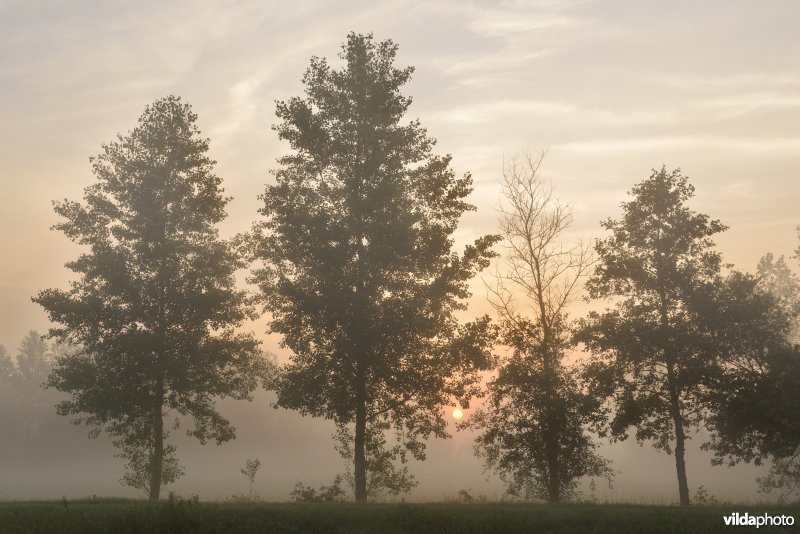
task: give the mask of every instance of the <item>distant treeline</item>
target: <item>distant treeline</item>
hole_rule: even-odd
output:
[[[4,346],[0,344],[0,426],[2,433],[0,440],[0,463],[36,463],[44,461],[54,453],[54,444],[58,444],[61,449],[66,448],[64,429],[66,421],[55,412],[55,403],[65,398],[64,394],[45,387],[53,362],[70,351],[69,347],[62,344],[46,342],[38,332],[32,330],[24,337],[13,357]]]

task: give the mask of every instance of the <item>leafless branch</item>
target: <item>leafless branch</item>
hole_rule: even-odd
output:
[[[487,297],[498,314],[505,320],[515,322],[519,320],[521,300],[530,305],[535,318],[545,329],[563,319],[566,307],[576,298],[581,279],[586,275],[593,262],[591,248],[585,240],[566,247],[560,239],[573,220],[571,206],[562,203],[554,196],[551,184],[541,177],[540,168],[547,153],[546,149],[536,153],[524,152],[503,163],[503,191],[505,200],[500,208],[501,220],[500,226],[504,239],[503,264],[496,269],[493,283],[487,285]]]

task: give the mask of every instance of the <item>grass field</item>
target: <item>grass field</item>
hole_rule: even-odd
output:
[[[383,534],[402,532],[502,533],[507,532],[611,533],[644,532],[652,533],[755,532],[755,528],[723,525],[723,517],[734,512],[754,514],[789,515],[800,521],[800,506],[741,506],[737,505],[687,508],[655,506],[567,504],[555,506],[499,503],[473,504],[372,504],[360,507],[353,504],[207,503],[173,500],[152,504],[142,501],[114,499],[34,502],[0,502],[0,533],[83,533],[274,532],[377,532]],[[756,532],[800,532],[800,525],[761,527]]]

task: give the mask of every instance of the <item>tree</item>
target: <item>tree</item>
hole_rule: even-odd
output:
[[[36,387],[41,386],[47,378],[49,367],[49,363],[47,359],[48,345],[35,330],[30,330],[27,335],[23,340],[18,350],[17,360],[19,373],[24,383],[29,386]]]
[[[15,393],[15,410],[18,421],[23,433],[29,437],[39,434],[51,413],[53,405],[56,399],[52,392],[48,392],[43,390],[51,368],[51,348],[38,332],[31,329],[21,343],[17,351],[17,361]]]
[[[261,465],[260,459],[257,458],[253,460],[247,459],[246,461],[245,468],[240,470],[243,475],[248,479],[250,484],[250,489],[249,498],[252,502],[253,498],[253,486],[256,475]]]
[[[611,397],[616,409],[610,427],[613,437],[625,439],[631,426],[636,427],[636,439],[653,441],[655,447],[670,454],[674,451],[681,506],[690,504],[685,461],[685,445],[690,430],[702,421],[704,381],[719,372],[718,355],[704,328],[703,303],[710,303],[720,279],[721,257],[713,248],[711,236],[727,228],[718,221],[693,211],[684,204],[694,195],[694,188],[678,169],[669,173],[663,168],[632,188],[632,199],[622,204],[622,219],[602,222],[603,228],[612,232],[611,236],[595,243],[599,261],[587,287],[592,298],[619,297],[615,309],[590,313],[577,336],[593,354],[585,372],[596,394]]]
[[[283,335],[283,345],[295,353],[278,386],[278,405],[353,426],[355,495],[358,502],[367,502],[366,440],[368,427],[385,420],[401,432],[404,448],[420,459],[424,457],[424,438],[430,435],[447,436],[441,406],[452,403],[454,397],[467,403],[479,371],[490,366],[488,317],[460,326],[453,314],[469,295],[466,282],[488,263],[495,238],[487,235],[466,248],[462,256],[452,253],[452,235],[463,212],[475,208],[463,200],[471,191],[471,176],[456,177],[450,166],[451,157],[432,154],[434,142],[416,120],[400,124],[412,100],[399,93],[414,69],[393,67],[398,46],[388,40],[376,44],[371,35],[350,34],[342,48],[343,69],[333,69],[326,60],[314,57],[303,79],[306,97],[277,102],[278,125],[274,127],[281,139],[288,141],[294,152],[280,159],[275,185],[268,185],[262,199],[264,220],[255,227],[252,243],[255,258],[264,260],[264,266],[255,270],[253,278],[263,292],[265,308],[272,316],[271,331]]]
[[[6,384],[10,384],[18,372],[10,356],[4,346],[0,344],[0,383]],[[7,388],[3,387],[2,392],[4,393],[10,390],[10,386]]]
[[[534,157],[530,154],[514,158],[504,168],[504,195],[507,205],[502,208],[501,226],[505,248],[502,267],[498,269],[495,285],[489,286],[490,300],[500,318],[503,342],[513,350],[512,355],[500,361],[497,377],[487,383],[488,401],[465,425],[477,429],[476,452],[484,456],[487,466],[496,470],[509,486],[508,493],[558,502],[572,493],[579,479],[586,476],[611,476],[608,462],[595,453],[596,446],[584,428],[600,415],[600,402],[581,391],[574,373],[563,361],[570,343],[566,308],[576,295],[581,279],[591,264],[590,250],[582,243],[565,247],[560,240],[572,221],[571,208],[559,203],[538,170],[546,152]]]
[[[13,435],[18,417],[19,376],[18,371],[4,345],[0,345],[0,423],[6,435]],[[6,445],[8,440],[5,440],[1,445]],[[4,452],[4,446],[0,450]]]
[[[253,315],[244,292],[235,289],[234,271],[244,265],[229,243],[220,239],[215,225],[225,217],[226,198],[222,196],[221,181],[213,172],[214,162],[206,156],[209,141],[201,137],[192,108],[173,95],[147,105],[136,128],[107,145],[91,162],[97,181],[85,189],[84,203],[65,200],[54,204],[56,213],[65,220],[53,227],[88,250],[66,266],[79,276],[69,290],[51,289],[41,291],[33,300],[44,307],[52,321],[60,325],[49,332],[53,338],[78,345],[82,350],[60,356],[49,379],[49,385],[72,396],[58,405],[59,414],[77,416],[75,422],[94,426],[93,436],[105,428],[114,438],[130,470],[122,482],[147,489],[151,499],[159,499],[160,489],[180,474],[173,446],[164,444],[169,432],[164,420],[170,416],[190,416],[195,424],[186,432],[204,443],[210,439],[222,442],[234,438],[234,427],[216,411],[214,397],[249,398],[262,367],[257,342],[250,334],[235,333],[234,328]]]
[[[778,308],[776,312],[780,313],[790,321],[789,331],[785,334],[788,342],[796,344],[800,343],[800,279],[792,270],[786,262],[784,256],[780,256],[776,260],[773,254],[769,253],[760,259],[757,268],[758,286],[772,295]],[[794,257],[800,261],[800,248]]]
[[[735,272],[729,277],[708,316],[717,318],[716,324],[717,338],[727,356],[723,371],[709,390],[710,417],[707,423],[713,439],[703,447],[715,452],[713,463],[734,465],[742,461],[759,465],[766,459],[772,462],[770,473],[760,480],[763,492],[778,493],[781,499],[800,489],[800,371],[800,346],[796,342],[800,294],[800,283],[781,257],[776,260],[768,253],[759,263],[756,276]]]

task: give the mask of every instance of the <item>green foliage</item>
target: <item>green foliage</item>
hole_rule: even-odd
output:
[[[301,503],[340,502],[345,502],[345,491],[342,487],[342,483],[344,479],[341,475],[337,475],[331,485],[322,485],[317,489],[305,485],[301,482],[297,482],[295,488],[290,494],[291,498],[296,502]]]
[[[774,457],[770,470],[766,476],[758,478],[759,488],[760,492],[770,497],[776,496],[779,503],[790,502],[793,497],[796,501],[800,492],[800,446],[798,446],[793,453],[786,456]]]
[[[716,498],[711,494],[708,491],[702,484],[697,488],[693,502],[696,506],[709,506],[718,504]]]
[[[527,500],[566,501],[575,498],[578,483],[582,477],[601,477],[607,479],[610,485],[613,474],[608,461],[595,452],[597,445],[582,426],[593,419],[599,421],[604,413],[600,406],[601,400],[582,393],[572,372],[560,366],[553,372],[544,372],[541,355],[537,358],[535,352],[518,353],[503,363],[496,378],[489,383],[489,398],[485,407],[472,416],[469,426],[482,431],[476,439],[476,450],[507,485],[507,491],[510,496]],[[548,454],[548,439],[556,440],[557,462],[550,462]],[[554,475],[558,482],[557,495],[552,494]],[[557,473],[552,473],[552,466],[556,466]]]
[[[713,248],[711,236],[726,229],[720,222],[691,210],[686,205],[695,190],[678,170],[669,173],[663,168],[632,188],[631,200],[622,204],[623,216],[618,220],[607,220],[601,225],[613,235],[596,243],[599,261],[587,285],[591,298],[618,298],[615,308],[601,313],[591,312],[575,338],[584,343],[592,353],[592,360],[586,367],[585,374],[595,395],[610,398],[617,410],[609,422],[612,437],[625,440],[631,427],[636,427],[635,438],[640,441],[651,441],[657,449],[672,453],[674,441],[681,505],[689,502],[684,460],[684,446],[688,430],[701,422],[704,408],[704,383],[719,373],[719,354],[709,339],[705,312],[712,307],[716,289],[720,283],[721,257]]]
[[[800,346],[787,344],[785,340],[792,323],[773,294],[759,284],[759,278],[735,272],[727,281],[716,302],[716,316],[719,320],[718,337],[726,356],[724,371],[712,384],[708,397],[711,408],[708,423],[713,438],[707,446],[715,452],[715,463],[726,463],[733,465],[741,461],[759,463],[768,456],[779,458],[791,456],[800,444]]]
[[[120,480],[121,484],[143,491],[148,496],[151,489],[151,481],[153,470],[157,468],[155,464],[156,459],[154,454],[147,442],[143,443],[138,442],[129,435],[126,439],[114,440],[114,446],[121,450],[116,456],[125,460],[126,472]],[[175,446],[170,444],[164,447],[160,468],[162,485],[165,486],[175,481],[184,474],[184,468],[179,465]]]
[[[235,328],[254,315],[244,292],[235,289],[234,271],[245,265],[229,244],[220,239],[215,225],[225,217],[225,198],[208,155],[208,140],[201,137],[191,107],[170,95],[146,107],[136,128],[104,146],[101,153],[90,160],[97,181],[85,189],[83,203],[66,200],[54,204],[56,213],[64,219],[54,227],[86,250],[66,266],[78,276],[68,290],[52,289],[41,291],[33,300],[44,307],[52,321],[60,325],[50,331],[51,337],[80,346],[82,350],[58,357],[48,385],[72,396],[58,405],[59,414],[75,416],[74,421],[105,429],[115,438],[131,470],[123,480],[138,486],[144,483],[142,469],[151,468],[150,496],[157,499],[160,486],[180,473],[163,444],[168,434],[163,419],[171,413],[192,418],[194,425],[186,432],[203,442],[211,439],[221,442],[234,438],[234,427],[215,410],[215,397],[249,398],[263,367],[253,335],[237,333]]]
[[[703,447],[714,451],[714,463],[734,465],[741,461],[759,464],[768,459],[771,463],[770,473],[760,479],[761,491],[768,495],[777,495],[781,501],[800,490],[800,363],[800,345],[795,344],[800,310],[800,283],[781,256],[777,260],[769,253],[759,262],[756,276],[734,273],[727,279],[716,299],[715,310],[708,310],[708,316],[717,318],[717,338],[727,357],[723,371],[712,385],[708,396],[711,407],[708,423],[713,439]]]
[[[431,435],[447,436],[440,407],[455,397],[468,401],[480,371],[490,367],[488,318],[460,326],[453,313],[465,307],[469,279],[488,264],[494,236],[480,238],[460,255],[452,252],[454,231],[463,212],[475,209],[463,199],[471,192],[471,176],[456,177],[450,166],[450,156],[437,156],[431,151],[435,143],[417,121],[401,122],[411,102],[399,89],[410,79],[413,68],[394,68],[397,46],[390,41],[375,42],[371,35],[350,34],[339,55],[345,64],[340,70],[330,67],[325,59],[314,57],[304,77],[305,98],[296,97],[276,104],[279,123],[274,127],[281,139],[288,141],[294,153],[279,159],[275,185],[268,185],[263,196],[263,221],[255,225],[250,244],[254,258],[264,261],[252,277],[263,293],[265,309],[272,317],[270,328],[294,354],[278,383],[278,405],[354,427],[354,471],[357,501],[366,501],[365,436],[368,425],[384,421],[403,431],[407,448],[417,459],[424,456],[424,439]]]
[[[367,427],[365,448],[367,479],[367,491],[370,498],[376,500],[387,494],[395,496],[409,492],[417,483],[413,475],[408,472],[408,468],[404,465],[407,461],[407,451],[402,442],[402,436],[395,435],[395,444],[391,447],[387,447],[387,439],[386,434],[391,428],[389,422],[376,422]],[[344,459],[352,465],[354,457],[353,445],[354,441],[354,433],[352,428],[340,424],[334,437],[336,444],[336,449]],[[353,472],[348,469],[342,478],[354,490],[355,484]],[[401,465],[397,465],[398,460]]]

